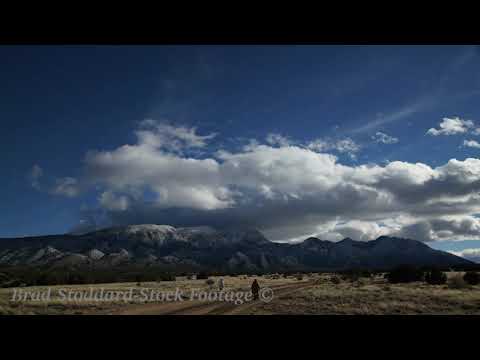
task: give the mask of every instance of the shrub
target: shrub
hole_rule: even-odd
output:
[[[459,275],[456,275],[448,279],[448,287],[451,289],[463,289],[467,287],[468,286],[463,277]]]
[[[342,278],[344,281],[348,281],[353,282],[358,281],[360,277],[358,273],[352,272],[348,272],[343,274]]]
[[[176,279],[176,277],[175,276],[171,274],[165,273],[160,275],[157,281],[175,281]]]
[[[480,273],[473,271],[468,271],[464,274],[463,279],[464,281],[470,285],[478,285],[480,282]]]
[[[426,272],[425,276],[425,280],[428,284],[433,285],[441,285],[446,283],[447,279],[447,278],[446,274],[438,269],[433,269],[431,270]]]
[[[370,277],[372,273],[371,272],[370,270],[362,269],[349,269],[351,270],[344,271],[342,274],[342,278],[346,281],[356,282],[357,281],[362,277]]]
[[[205,282],[207,285],[212,286],[214,285],[215,281],[212,279],[207,279]]]
[[[296,277],[297,280],[299,281],[303,280],[303,275],[302,274],[298,274]]]
[[[200,280],[208,279],[208,274],[205,272],[201,272],[197,275],[197,279]]]
[[[419,281],[423,281],[423,272],[417,268],[409,266],[399,266],[391,271],[385,276],[390,283],[406,283]]]
[[[330,280],[333,284],[337,285],[341,283],[341,281],[339,277],[335,276],[334,276],[330,278]]]

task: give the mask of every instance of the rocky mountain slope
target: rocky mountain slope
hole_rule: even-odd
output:
[[[368,242],[355,241],[348,238],[336,243],[315,238],[309,238],[299,244],[282,244],[269,241],[259,231],[252,229],[235,229],[219,230],[208,227],[184,228],[176,228],[166,225],[134,225],[125,227],[111,228],[82,235],[63,235],[0,239],[0,265],[94,266],[109,267],[124,264],[138,264],[211,269],[233,271],[334,270],[357,268],[373,268],[384,269],[403,264],[449,267],[453,266],[472,265],[470,261],[445,252],[433,249],[419,241],[384,236]]]

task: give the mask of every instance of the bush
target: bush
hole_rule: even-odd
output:
[[[433,269],[431,270],[426,272],[425,276],[425,280],[428,284],[433,285],[441,285],[446,283],[447,281],[447,277],[445,273],[437,269]]]
[[[299,281],[303,280],[303,275],[302,274],[298,274],[296,277],[297,280]]]
[[[463,279],[467,284],[472,285],[478,285],[480,282],[480,273],[473,271],[468,271],[464,274]]]
[[[358,273],[352,272],[347,272],[342,275],[342,279],[345,281],[348,281],[353,282],[358,281],[360,277]]]
[[[208,274],[205,272],[201,272],[197,275],[197,279],[200,280],[208,279]]]
[[[207,279],[205,282],[207,285],[212,286],[214,285],[215,281],[212,279]]]
[[[330,280],[333,284],[337,285],[341,283],[341,281],[339,277],[335,276],[334,276],[330,278]]]
[[[385,276],[390,283],[406,283],[419,281],[423,281],[423,273],[420,269],[409,266],[399,266],[391,271]]]
[[[349,281],[354,282],[358,281],[361,277],[365,277],[369,278],[372,274],[370,270],[364,269],[352,269],[345,271],[342,273],[342,277],[345,281]]]
[[[451,289],[463,289],[467,287],[468,286],[463,277],[459,275],[456,275],[448,279],[448,287]]]
[[[167,274],[161,274],[157,280],[158,281],[175,281],[176,279],[176,277],[174,275],[166,273]]]

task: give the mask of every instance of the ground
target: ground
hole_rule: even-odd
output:
[[[446,285],[429,285],[421,282],[406,284],[388,284],[382,276],[361,278],[355,281],[342,280],[337,285],[331,281],[332,274],[311,274],[299,280],[296,276],[273,278],[267,276],[257,277],[262,289],[272,288],[273,298],[270,302],[259,301],[246,301],[241,304],[236,304],[231,301],[208,301],[187,299],[192,289],[216,292],[217,277],[212,278],[215,282],[214,286],[208,286],[204,280],[189,280],[185,278],[179,278],[175,281],[131,283],[58,286],[52,286],[50,301],[12,301],[13,288],[0,289],[0,314],[143,314],[147,315],[164,314],[307,314],[480,314],[480,286],[470,286],[455,290]],[[106,291],[121,291],[125,293],[130,290],[140,298],[140,294],[164,293],[168,291],[174,294],[176,289],[183,294],[188,294],[183,301],[164,301],[156,298],[152,301],[143,302],[138,300],[125,301],[123,300],[79,302],[62,300],[58,292],[62,288],[65,294],[67,290],[89,292],[91,287],[98,293],[102,288]],[[245,276],[229,277],[224,277],[225,291],[247,293],[254,278]],[[30,292],[39,291],[46,292],[47,287],[25,287],[15,289]],[[449,277],[461,275],[450,273]]]

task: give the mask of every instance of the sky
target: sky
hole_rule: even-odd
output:
[[[480,255],[480,61],[479,46],[187,46],[0,46],[0,158],[2,165],[0,180],[0,238],[88,231],[108,226],[144,223],[170,224],[176,226],[255,226],[273,241],[299,241],[311,235],[334,241],[347,237],[366,241],[384,235],[411,237],[443,250]]]

